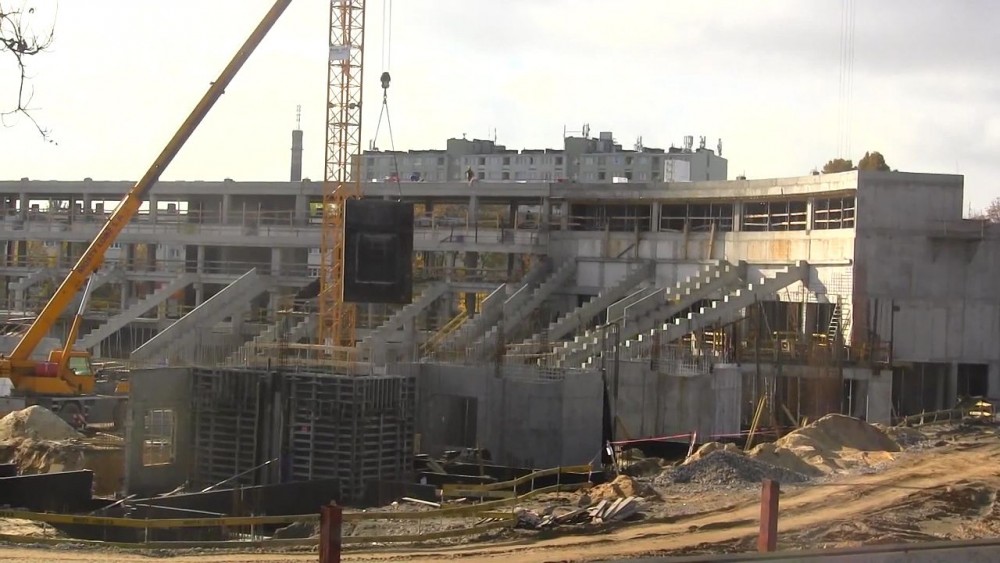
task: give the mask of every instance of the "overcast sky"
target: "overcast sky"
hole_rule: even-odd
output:
[[[684,135],[708,136],[711,148],[721,136],[731,178],[743,172],[750,178],[802,175],[840,153],[842,0],[715,0],[708,2],[661,0],[397,0],[393,3],[389,103],[396,149],[443,148],[447,137],[486,137],[495,127],[499,141],[512,148],[561,148],[563,131],[589,123],[593,134],[607,130],[629,148],[639,135],[650,148],[680,145]],[[34,113],[58,144],[46,144],[24,119],[0,129],[0,178],[135,180],[146,168],[272,2],[268,0],[137,2],[133,0],[60,1],[52,51],[31,61]],[[966,175],[966,203],[978,208],[999,194],[1000,104],[1000,12],[990,0],[856,0],[849,154],[856,161],[865,150],[880,150],[894,169]],[[322,176],[328,1],[295,0],[166,173],[163,179],[287,180],[290,142],[296,105],[302,104],[306,177]],[[365,145],[373,137],[380,107],[379,73],[383,70],[383,0],[368,0],[364,132]],[[0,111],[12,105],[16,78],[8,61],[0,60]],[[53,0],[28,0],[38,8],[39,26],[52,21]],[[377,140],[382,149],[390,148],[384,124]]]

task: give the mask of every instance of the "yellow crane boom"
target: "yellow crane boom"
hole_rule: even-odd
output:
[[[72,393],[89,392],[85,387],[86,382],[78,380],[72,373],[44,374],[45,383],[29,381],[36,375],[36,363],[30,359],[38,345],[91,275],[102,263],[107,250],[139,210],[145,197],[197,127],[223,93],[236,74],[291,2],[291,0],[277,0],[272,7],[176,132],[143,176],[125,195],[107,221],[6,359],[0,359],[0,376],[10,377],[16,388],[26,381],[28,390],[38,392]],[[93,381],[91,376],[90,385],[92,390]]]

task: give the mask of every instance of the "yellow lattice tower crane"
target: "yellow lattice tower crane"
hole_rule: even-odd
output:
[[[331,0],[330,11],[327,117],[321,255],[318,335],[320,344],[325,345],[333,362],[349,368],[355,359],[355,305],[344,301],[345,242],[345,210],[347,200],[361,197],[359,165],[361,138],[365,14],[365,0]]]

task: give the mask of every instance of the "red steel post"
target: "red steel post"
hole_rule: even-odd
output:
[[[760,526],[758,540],[758,552],[776,552],[777,538],[777,527],[780,487],[779,482],[768,479],[764,479],[762,486]]]
[[[332,501],[329,505],[321,507],[319,558],[320,563],[341,563],[343,513],[342,508]]]

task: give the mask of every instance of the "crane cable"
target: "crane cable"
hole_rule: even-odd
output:
[[[373,148],[376,146],[384,115],[388,130],[393,164],[394,177],[399,193],[398,198],[402,198],[399,170],[387,100],[387,93],[391,79],[389,69],[391,62],[391,39],[392,17],[392,0],[383,0],[382,43],[382,72],[380,78],[383,93],[381,109],[372,144]]]

